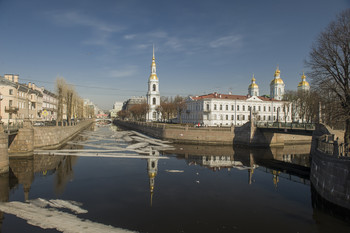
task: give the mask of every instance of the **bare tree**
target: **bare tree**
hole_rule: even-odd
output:
[[[310,58],[306,63],[312,70],[309,74],[314,84],[319,88],[332,93],[336,96],[339,101],[341,107],[339,110],[339,115],[343,117],[345,121],[345,128],[344,143],[350,143],[350,90],[349,83],[350,61],[350,8],[338,15],[337,19],[329,24],[329,25],[319,36],[316,42],[313,46],[310,53]]]

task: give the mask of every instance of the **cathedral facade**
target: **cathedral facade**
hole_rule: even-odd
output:
[[[216,92],[200,96],[191,96],[186,99],[186,109],[181,114],[181,118],[182,123],[187,123],[198,124],[208,126],[223,126],[242,125],[248,122],[254,116],[255,121],[266,122],[292,122],[292,104],[287,101],[283,101],[284,89],[285,85],[280,76],[280,70],[277,68],[274,75],[274,79],[270,83],[270,96],[259,96],[259,87],[253,74],[251,81],[251,83],[248,87],[248,95],[220,94]],[[309,85],[305,80],[305,75],[303,74],[301,83],[299,83],[298,90],[309,90]]]

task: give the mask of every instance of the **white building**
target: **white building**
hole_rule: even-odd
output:
[[[248,95],[243,95],[221,94],[215,92],[210,94],[199,96],[189,96],[186,100],[187,109],[181,113],[181,117],[182,123],[186,123],[201,124],[207,126],[221,126],[242,125],[249,121],[251,117],[255,117],[255,121],[270,122],[291,122],[291,106],[289,102],[281,101],[284,91],[284,85],[283,81],[280,77],[280,71],[277,69],[275,73],[275,77],[270,86],[273,88],[272,93],[275,98],[271,98],[264,96],[258,96],[259,90],[258,86],[255,82],[254,76],[248,89],[249,93]]]
[[[156,121],[161,119],[161,114],[158,110],[157,112],[157,107],[160,106],[159,81],[156,72],[156,65],[155,61],[154,46],[153,49],[153,55],[151,67],[151,74],[149,78],[148,85],[147,99],[147,103],[149,106],[149,112],[147,113],[146,120],[149,121]]]

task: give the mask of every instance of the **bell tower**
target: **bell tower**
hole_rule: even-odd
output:
[[[160,104],[159,81],[156,72],[155,54],[154,49],[154,45],[153,48],[153,54],[151,68],[151,72],[148,83],[147,102],[149,106],[149,110],[147,114],[146,120],[149,121],[156,121],[160,119],[161,117],[161,113],[157,111],[157,106],[160,106]]]

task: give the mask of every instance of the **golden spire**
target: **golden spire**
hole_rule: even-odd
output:
[[[156,72],[156,67],[155,58],[155,54],[154,43],[153,46],[153,54],[151,68],[151,74],[149,78],[149,80],[158,80],[158,78]]]
[[[256,80],[254,76],[254,75],[253,73],[252,80],[251,81],[255,82]]]
[[[274,76],[275,77],[279,76],[280,74],[279,66],[277,64],[277,66]]]

